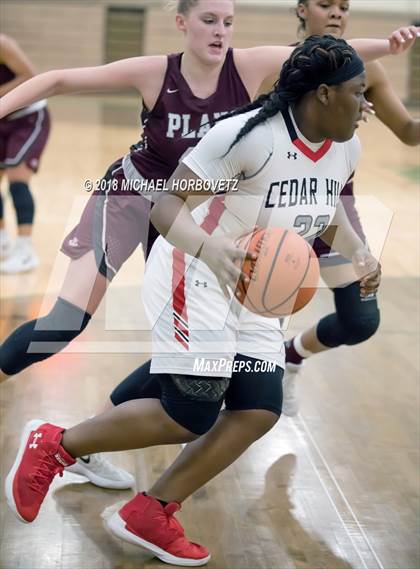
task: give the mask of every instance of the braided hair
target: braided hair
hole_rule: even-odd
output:
[[[278,113],[286,110],[291,104],[296,103],[307,93],[318,88],[320,84],[337,85],[355,76],[354,69],[357,74],[363,72],[363,64],[354,49],[344,40],[328,35],[322,37],[313,35],[308,38],[294,49],[289,59],[284,63],[279,78],[274,85],[274,89],[270,93],[261,95],[253,102],[221,117],[221,120],[260,108],[259,112],[250,118],[241,129],[229,148],[228,152],[246,135],[257,126]]]

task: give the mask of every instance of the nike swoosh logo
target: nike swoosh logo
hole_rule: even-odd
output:
[[[80,457],[80,460],[86,464],[89,464],[91,459],[90,460],[90,456],[86,457],[88,458],[84,457]]]
[[[168,94],[172,94],[178,92],[179,90],[180,89],[176,89],[172,90],[168,88],[167,91]]]

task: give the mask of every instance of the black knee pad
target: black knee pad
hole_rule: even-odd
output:
[[[328,347],[337,347],[340,345],[354,345],[365,341],[374,335],[378,328],[380,323],[380,313],[378,307],[376,295],[365,298],[360,298],[360,284],[357,282],[346,287],[333,289],[336,308],[336,313],[327,316],[320,321],[317,328],[317,336],[320,342]]]
[[[359,318],[358,320],[351,319],[345,323],[346,338],[345,345],[355,345],[368,340],[375,334],[379,326],[380,321],[379,310],[377,314],[370,317]]]
[[[0,368],[5,374],[12,375],[18,373],[32,364],[44,360],[63,349],[86,328],[91,316],[76,306],[59,297],[48,315],[26,323],[17,328],[4,342],[0,348]],[[30,346],[34,342],[41,342],[42,346]]]
[[[12,181],[9,187],[16,213],[17,221],[17,225],[32,224],[34,219],[35,205],[31,192],[27,183],[19,181]]]
[[[229,378],[213,378],[175,374],[159,374],[159,381],[162,389],[161,404],[170,417],[186,429],[195,434],[202,435],[208,431],[216,421],[222,405],[224,396],[229,384]]]

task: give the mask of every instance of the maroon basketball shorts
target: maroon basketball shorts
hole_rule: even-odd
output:
[[[21,111],[15,112],[16,118],[5,118],[0,121],[0,169],[13,168],[24,162],[35,173],[38,169],[41,155],[48,139],[50,128],[50,119],[48,111],[45,107],[33,112],[26,114],[20,115]]]
[[[146,258],[158,234],[150,222],[150,213],[152,202],[137,193],[125,191],[123,183],[125,179],[121,160],[117,160],[108,170],[103,179],[102,189],[93,193],[88,202],[83,212],[79,223],[67,236],[64,240],[61,249],[63,253],[72,259],[78,259],[91,250],[94,251],[99,272],[111,281],[123,264],[141,243]]]

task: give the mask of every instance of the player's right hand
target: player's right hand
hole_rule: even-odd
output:
[[[228,299],[232,296],[229,290],[234,292],[240,279],[244,284],[248,284],[249,278],[241,269],[242,264],[245,259],[256,260],[256,254],[247,251],[237,244],[232,237],[224,236],[210,236],[203,245],[199,257],[210,268],[217,278],[223,292]]]

